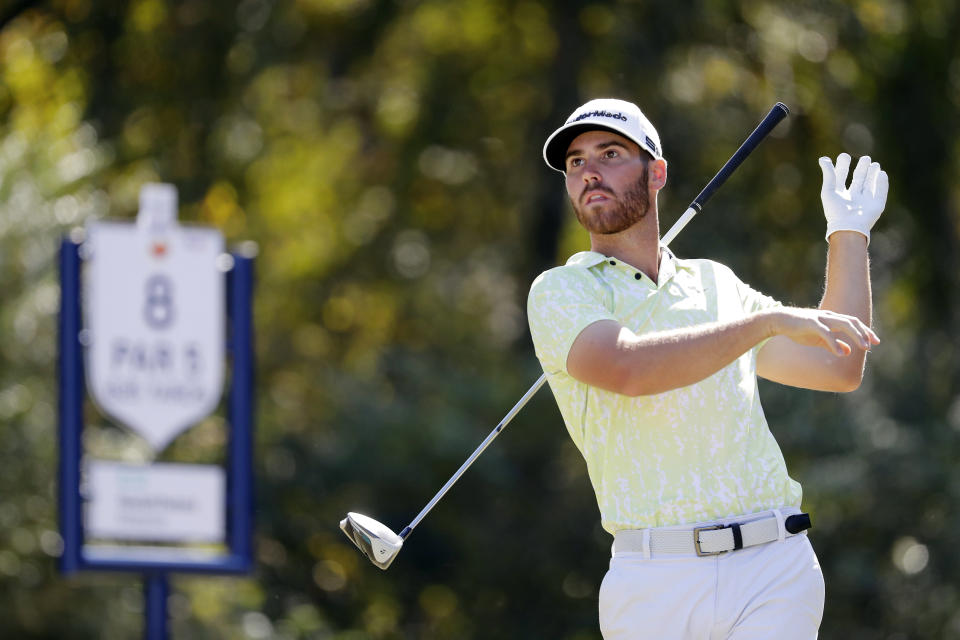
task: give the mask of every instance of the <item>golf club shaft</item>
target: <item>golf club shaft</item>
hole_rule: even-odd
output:
[[[526,405],[529,400],[543,385],[546,381],[546,374],[543,374],[505,416],[495,428],[439,491],[434,497],[413,520],[399,535],[402,539],[406,539],[409,534],[430,511],[435,505],[472,464],[522,408]]]
[[[426,506],[403,531],[399,534],[404,540],[409,534],[429,512],[435,505],[489,445],[527,402],[543,385],[547,381],[545,372],[528,390],[520,400],[507,414],[495,428]],[[681,218],[674,225],[665,237],[674,237],[687,222]]]
[[[694,200],[684,213],[661,239],[661,244],[667,246],[696,214],[717,190],[756,147],[790,111],[783,103],[778,102],[774,106],[740,147]],[[547,379],[545,372],[530,388],[433,498],[404,530],[398,535],[404,540],[492,442],[537,391],[543,386]]]
[[[529,400],[544,384],[547,378],[545,372],[539,378],[471,455],[415,518],[399,535],[402,539],[406,538],[425,516],[431,511],[434,506],[482,453]],[[682,216],[673,226],[665,237],[673,238],[685,226],[686,222]]]
[[[664,236],[661,240],[661,244],[668,245],[693,217],[697,214],[716,191],[740,165],[757,146],[789,113],[789,109],[782,102],[777,102],[754,130],[693,201],[684,213]]]

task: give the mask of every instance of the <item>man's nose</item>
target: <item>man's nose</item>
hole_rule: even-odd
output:
[[[602,176],[599,171],[597,163],[590,160],[586,160],[581,173],[583,179],[585,183],[596,182],[602,182]]]

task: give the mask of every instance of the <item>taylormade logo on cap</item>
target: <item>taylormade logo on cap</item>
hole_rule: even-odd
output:
[[[618,119],[625,122],[629,119],[621,113],[616,113],[616,114],[604,111],[595,111],[581,114],[567,121],[569,122],[575,122],[591,117],[608,117]]]
[[[631,140],[658,160],[662,157],[658,132],[635,104],[617,99],[596,99],[588,102],[573,112],[564,125],[557,129],[547,140],[543,149],[543,156],[548,166],[560,172],[565,172],[565,158],[568,147],[574,138],[586,131],[599,129],[613,131]]]

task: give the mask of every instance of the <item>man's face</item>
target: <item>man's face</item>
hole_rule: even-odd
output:
[[[614,234],[625,230],[644,218],[649,209],[650,201],[648,186],[648,156],[637,144],[618,134],[609,131],[597,130],[584,133],[575,138],[569,145],[565,161],[566,173],[566,188],[577,217],[583,227],[593,234]]]

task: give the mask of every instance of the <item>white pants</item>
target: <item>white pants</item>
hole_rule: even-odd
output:
[[[714,556],[703,557],[675,554],[654,555],[647,559],[641,552],[615,552],[600,588],[599,603],[600,629],[605,640],[633,640],[644,638],[663,640],[808,640],[816,638],[824,607],[824,582],[818,560],[806,535],[802,534],[777,541]]]

